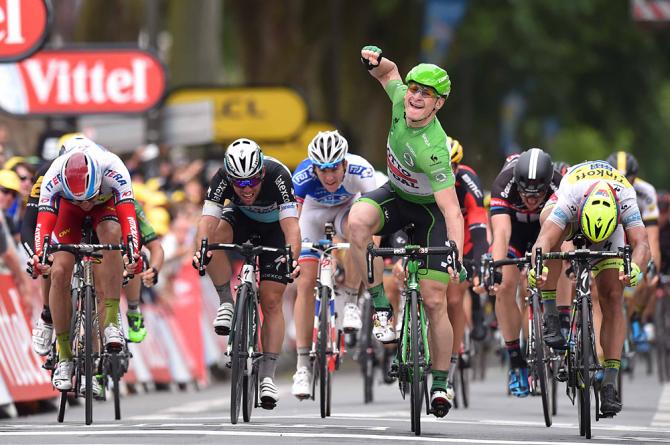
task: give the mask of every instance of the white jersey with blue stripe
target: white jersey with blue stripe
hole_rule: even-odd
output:
[[[325,189],[314,172],[312,161],[308,158],[302,161],[293,174],[294,191],[296,199],[301,203],[308,201],[319,206],[326,207],[340,206],[346,204],[351,203],[358,194],[363,194],[378,188],[375,176],[375,171],[369,162],[360,156],[348,153],[345,158],[347,162],[347,170],[342,183],[338,189],[332,193]]]
[[[113,197],[116,202],[134,198],[129,171],[123,162],[118,156],[98,144],[81,150],[97,160],[99,169],[93,174],[102,175],[102,179],[99,192],[95,198],[94,205],[102,205]],[[69,156],[63,154],[55,159],[44,176],[41,186],[40,192],[39,207],[43,206],[55,208],[57,199],[63,198],[73,201],[73,197],[69,195],[63,185],[63,181],[61,177],[61,169]],[[92,180],[91,185],[96,181]]]

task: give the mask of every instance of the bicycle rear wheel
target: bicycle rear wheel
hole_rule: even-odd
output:
[[[319,325],[318,337],[317,356],[320,396],[320,414],[322,418],[328,417],[329,381],[330,377],[328,367],[328,351],[330,327],[329,324],[330,288],[326,286],[319,286],[320,298]]]
[[[578,341],[579,347],[577,356],[578,370],[578,407],[579,415],[580,435],[584,436],[589,439],[591,438],[591,421],[590,402],[591,380],[592,352],[591,350],[592,342],[590,331],[590,311],[588,298],[582,296]]]
[[[366,299],[363,307],[362,318],[361,338],[359,342],[360,353],[359,358],[363,377],[364,391],[364,403],[368,404],[373,401],[374,372],[375,366],[375,347],[372,332],[372,308],[371,299]]]
[[[469,375],[467,369],[463,367],[462,357],[459,355],[458,368],[459,366],[458,375],[460,386],[460,394],[462,399],[463,407],[468,409],[469,405],[469,395],[470,391],[469,382]]]
[[[549,386],[547,378],[547,365],[545,362],[545,348],[543,339],[542,324],[541,320],[542,312],[540,305],[540,295],[537,290],[532,297],[533,325],[533,340],[534,354],[532,371],[539,384],[545,425],[549,428],[552,424],[552,413],[551,400],[549,392]]]
[[[413,290],[410,293],[410,336],[411,340],[410,353],[410,359],[412,364],[411,387],[410,395],[412,423],[415,435],[419,436],[421,432],[420,420],[421,414],[423,391],[421,387],[422,380],[420,357],[419,313],[418,298],[418,293]]]
[[[94,317],[96,316],[95,301],[95,296],[91,286],[87,286],[84,291],[84,377],[86,385],[85,392],[85,424],[89,426],[92,422],[93,394],[93,372],[94,368],[93,347],[94,325]]]
[[[249,289],[247,284],[243,284],[239,289],[237,297],[234,318],[234,330],[231,331],[232,343],[231,366],[231,406],[230,411],[232,425],[238,422],[244,388],[244,379],[247,354],[246,346],[248,333],[246,320],[248,316],[248,306],[247,302]]]

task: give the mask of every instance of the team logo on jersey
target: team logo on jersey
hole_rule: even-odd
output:
[[[293,177],[293,183],[297,185],[301,185],[309,181],[313,176],[311,168],[307,168],[299,172],[295,175]]]
[[[407,152],[404,152],[403,154],[403,158],[406,164],[411,168],[413,168],[415,165],[415,161],[411,154]]]
[[[369,178],[373,176],[373,170],[367,167],[360,165],[349,164],[348,172],[353,175],[357,175],[363,178]]]

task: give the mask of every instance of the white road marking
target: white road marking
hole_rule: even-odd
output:
[[[89,436],[93,433],[96,437],[105,436],[193,436],[222,436],[255,437],[298,438],[321,439],[361,439],[381,441],[404,441],[446,443],[466,443],[510,445],[518,444],[523,445],[553,445],[557,444],[568,445],[581,445],[585,442],[566,442],[562,440],[550,441],[516,440],[484,439],[469,439],[465,438],[414,436],[409,433],[403,436],[395,435],[366,434],[330,433],[311,433],[259,431],[241,431],[173,430],[95,430],[88,429],[76,431],[56,431],[48,434],[56,436]],[[3,433],[3,437],[8,436],[39,436],[44,434],[43,432],[23,431]],[[659,440],[663,438],[651,438]]]
[[[651,423],[652,426],[665,427],[670,427],[670,384],[665,383],[663,386],[656,413]]]

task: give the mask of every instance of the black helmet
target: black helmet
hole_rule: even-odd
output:
[[[531,148],[520,155],[514,167],[514,178],[519,192],[532,194],[546,191],[553,178],[554,172],[553,164],[550,156],[539,148]]]
[[[607,158],[607,162],[627,177],[636,177],[638,173],[639,164],[636,158],[631,154],[624,151],[618,151],[613,153]]]

